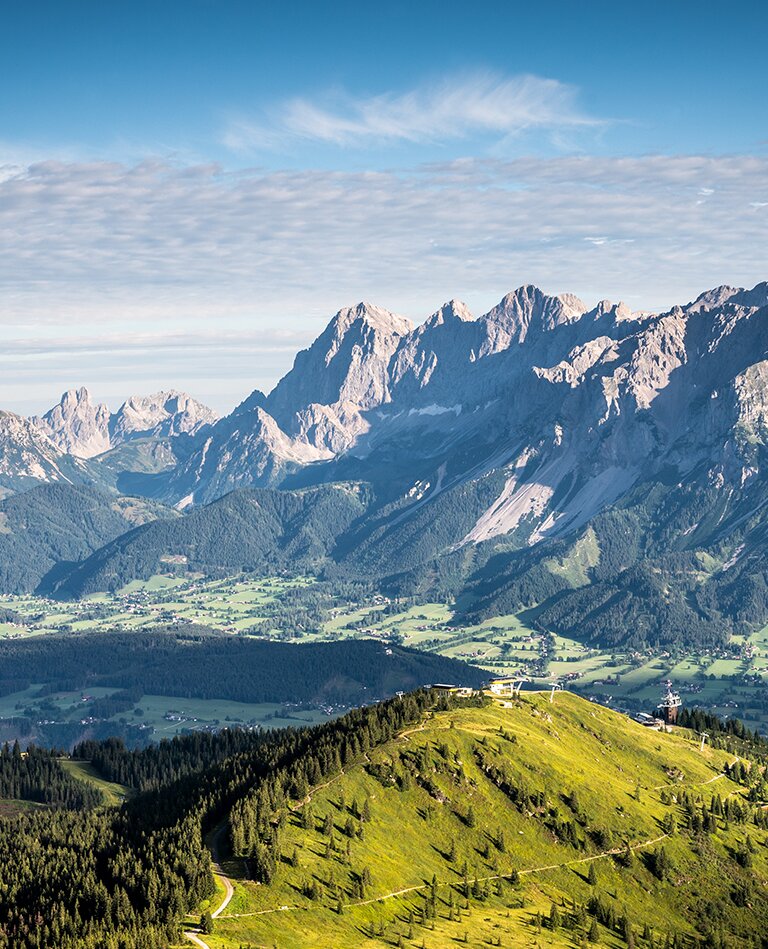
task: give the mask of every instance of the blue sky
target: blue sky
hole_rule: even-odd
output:
[[[73,2],[5,6],[0,41],[0,275],[4,287],[0,335],[10,361],[0,383],[0,407],[40,411],[65,387],[84,383],[113,404],[133,391],[177,385],[225,410],[254,387],[269,388],[337,308],[365,297],[420,321],[449,297],[462,297],[478,314],[520,283],[535,282],[550,292],[574,291],[591,303],[602,297],[622,298],[637,308],[666,308],[718,283],[751,284],[768,276],[768,69],[764,49],[768,14],[754,3],[399,3]]]

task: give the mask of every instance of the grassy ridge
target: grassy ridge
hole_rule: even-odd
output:
[[[597,924],[603,945],[627,945],[618,931],[626,918],[638,943],[646,926],[663,939],[672,934],[693,936],[704,917],[714,929],[738,934],[730,945],[749,946],[768,925],[768,902],[757,881],[768,874],[768,835],[758,827],[720,818],[714,832],[693,834],[685,827],[689,815],[714,798],[741,800],[746,790],[723,774],[735,757],[722,750],[704,749],[685,737],[646,731],[630,720],[565,693],[550,704],[546,696],[529,696],[507,708],[500,705],[440,713],[384,746],[274,818],[280,824],[277,873],[267,886],[238,880],[234,898],[207,940],[212,949],[233,949],[242,945],[276,945],[283,949],[396,945],[438,947],[459,944],[478,945],[578,945],[589,933],[595,915],[585,910],[591,898],[600,897],[602,918],[614,927]],[[539,932],[538,912],[547,917],[554,902],[563,925]],[[747,834],[754,849],[746,869],[733,856],[745,852]],[[670,868],[660,871],[654,864],[662,846]]]
[[[105,804],[112,805],[120,805],[126,798],[129,791],[122,785],[107,781],[103,778],[99,774],[89,761],[62,758],[60,762],[62,766],[72,777],[96,788],[101,792]]]

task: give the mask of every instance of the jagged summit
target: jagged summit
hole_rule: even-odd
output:
[[[360,323],[382,333],[397,335],[404,335],[413,329],[413,324],[408,318],[397,315],[384,308],[368,302],[361,301],[356,305],[339,310],[333,317],[326,328],[326,332],[330,331],[335,336],[341,338],[356,324]]]
[[[31,421],[12,418],[0,423],[0,458],[7,472],[0,485],[14,491],[40,480],[84,480],[125,459],[133,466],[117,483],[181,507],[200,506],[239,488],[280,488],[275,496],[287,512],[303,490],[323,483],[360,491],[354,526],[339,528],[330,512],[321,530],[338,568],[355,577],[378,577],[410,592],[443,585],[482,618],[547,603],[541,623],[566,635],[667,644],[692,634],[713,643],[768,619],[768,284],[747,290],[721,286],[659,314],[632,313],[626,305],[603,300],[590,309],[572,295],[548,296],[535,286],[520,287],[476,319],[462,303],[452,299],[418,326],[381,308],[362,303],[339,311],[269,395],[256,391],[220,421],[184,394],[171,391],[129,400],[108,421],[109,440],[125,439],[125,446],[71,468],[74,461]],[[45,423],[67,445],[103,434],[104,416],[85,391],[67,394]],[[14,482],[6,474],[15,465],[26,474]],[[165,456],[146,455],[161,443]]]
[[[60,451],[81,458],[94,458],[131,439],[167,437],[196,434],[200,429],[215,422],[218,415],[185,393],[174,390],[163,391],[146,396],[132,396],[113,414],[105,403],[94,403],[87,387],[67,390],[62,396],[60,402],[42,417],[33,417],[30,421],[52,441]]]
[[[591,309],[572,294],[550,295],[529,284],[510,292],[486,314],[476,318],[461,301],[450,300],[419,325],[367,302],[340,310],[310,347],[297,355],[292,369],[266,397],[257,392],[226,421],[215,426],[204,449],[206,471],[216,470],[214,481],[174,476],[174,494],[193,494],[197,502],[214,498],[222,485],[275,483],[298,466],[354,456],[366,457],[386,441],[401,462],[419,464],[432,438],[439,445],[462,437],[530,446],[535,432],[556,426],[560,446],[574,446],[560,476],[573,479],[580,466],[613,465],[620,477],[605,475],[604,488],[594,490],[579,515],[559,513],[547,530],[578,523],[639,476],[649,451],[662,458],[670,448],[664,441],[694,423],[690,416],[705,378],[708,387],[738,388],[738,406],[750,405],[750,417],[762,417],[754,399],[745,394],[744,370],[765,351],[764,320],[750,320],[765,297],[765,284],[748,291],[720,287],[701,295],[695,302],[660,315],[634,314],[626,304],[603,300]],[[242,409],[254,404],[270,417],[275,427],[258,426],[265,437],[254,439]],[[714,404],[709,406],[708,439],[726,438],[733,416],[714,422]],[[494,518],[494,532],[505,532],[529,514],[513,505],[514,515]],[[638,423],[637,413],[653,407],[655,429]],[[542,491],[533,508],[547,508],[556,486]],[[426,436],[406,449],[394,447],[400,439],[415,437],[417,429]],[[239,482],[224,474],[236,456]]]
[[[312,404],[332,405],[339,402],[351,402],[364,409],[389,401],[388,380],[388,365],[401,340],[413,330],[412,321],[379,307],[364,303],[340,310],[313,344],[297,355],[292,369],[278,384],[267,398],[267,410],[283,425],[290,425],[293,414]]]
[[[66,454],[31,420],[10,412],[0,411],[0,488],[1,492],[23,490],[41,482],[77,482],[84,477],[85,471],[80,463]]]
[[[31,419],[51,440],[61,451],[83,458],[93,457],[107,451],[111,446],[109,429],[110,425],[110,410],[105,403],[92,403],[88,388],[68,389],[62,396],[60,402],[41,418]]]
[[[305,480],[336,477],[331,465],[385,481],[392,471],[444,464],[457,480],[470,476],[479,457],[488,455],[490,470],[526,459],[523,469],[551,464],[546,477],[533,490],[515,474],[496,510],[465,533],[471,539],[501,536],[532,523],[534,539],[576,528],[655,467],[671,466],[681,472],[705,463],[733,478],[748,479],[755,465],[730,448],[725,464],[723,444],[735,445],[745,431],[761,443],[767,400],[765,389],[767,283],[748,290],[724,286],[707,291],[688,304],[661,314],[633,314],[625,304],[602,300],[591,309],[572,294],[551,295],[532,285],[517,287],[486,313],[476,318],[462,301],[451,299],[419,325],[369,301],[338,310],[309,348],[297,354],[292,368],[267,396],[256,390],[223,420],[184,393],[171,390],[129,399],[112,415],[84,389],[70,391],[43,419],[32,420],[60,452],[92,458],[124,442],[151,439],[188,439],[189,449],[166,462],[165,500],[204,503],[237,486],[277,485],[300,472]],[[387,457],[385,468],[372,467],[377,457]],[[569,494],[565,485],[589,485]]]
[[[218,418],[214,412],[187,394],[173,389],[142,397],[132,396],[121,407],[112,419],[110,428],[113,443],[119,443],[133,437],[170,437],[178,435],[193,435],[205,426],[213,424]]]
[[[493,339],[493,346],[495,350],[506,348],[513,342],[524,343],[529,334],[535,330],[548,332],[561,325],[579,320],[587,312],[587,308],[583,302],[573,295],[549,296],[533,285],[525,285],[508,294],[482,318],[490,327],[499,328],[489,334]]]
[[[476,319],[466,304],[456,299],[452,299],[443,305],[423,323],[419,329],[426,327],[431,327],[450,323],[454,321],[465,322],[474,322]]]

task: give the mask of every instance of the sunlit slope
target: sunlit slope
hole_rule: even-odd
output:
[[[694,735],[649,732],[628,719],[563,692],[551,704],[548,695],[529,695],[511,704],[439,712],[366,755],[300,801],[270,807],[266,831],[240,824],[234,834],[239,851],[251,854],[247,871],[265,882],[237,881],[235,896],[206,940],[213,949],[251,944],[285,948],[395,945],[437,947],[465,944],[477,946],[579,945],[591,935],[605,945],[641,944],[666,945],[667,938],[711,934],[715,946],[722,932],[734,934],[721,945],[751,946],[768,930],[768,905],[764,882],[768,877],[768,834],[759,827],[762,811],[747,802],[748,789],[725,775],[736,755],[700,746]],[[555,904],[555,926],[547,924]]]

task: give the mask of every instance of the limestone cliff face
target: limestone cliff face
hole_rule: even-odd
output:
[[[64,452],[30,420],[11,413],[0,411],[0,494],[24,490],[42,482],[77,483],[87,479],[87,471],[83,463]]]
[[[721,286],[663,314],[633,313],[623,304],[603,300],[590,310],[572,294],[553,296],[527,285],[508,294],[487,313],[476,318],[460,300],[445,303],[420,325],[366,302],[338,311],[311,347],[297,355],[292,369],[267,396],[257,391],[223,420],[186,394],[170,391],[128,400],[115,414],[92,400],[86,389],[69,392],[42,419],[5,421],[5,469],[17,463],[25,478],[48,479],[78,474],[69,455],[89,460],[133,440],[163,440],[169,459],[157,491],[168,502],[206,503],[237,487],[314,482],[353,477],[371,481],[416,510],[460,484],[471,484],[493,472],[501,473],[504,489],[464,538],[465,543],[509,534],[528,542],[574,530],[648,478],[678,478],[681,483],[698,471],[738,495],[764,484],[768,430],[768,283],[749,290]],[[175,455],[172,446],[183,442],[188,447]]]
[[[172,389],[143,397],[133,396],[124,403],[110,420],[110,433],[113,446],[135,438],[158,437],[170,438],[182,435],[194,435],[204,428],[216,422],[218,417],[212,410],[187,394]]]
[[[363,302],[356,306],[339,311],[311,347],[297,355],[292,369],[278,384],[266,400],[266,408],[281,425],[290,429],[296,414],[312,404],[323,405],[350,404],[362,411],[391,401],[389,364],[402,339],[412,331],[412,324],[406,319],[381,308]]]
[[[58,404],[41,417],[32,417],[31,422],[63,452],[79,458],[92,458],[103,454],[120,445],[137,438],[169,438],[194,435],[217,420],[215,413],[185,393],[169,390],[142,397],[132,396],[113,414],[105,403],[94,403],[87,388],[66,391]]]
[[[83,458],[93,457],[106,451],[111,447],[110,430],[110,410],[106,404],[92,402],[89,391],[85,388],[69,390],[63,394],[60,402],[41,418],[36,417],[32,420],[51,440],[61,451]]]
[[[509,469],[510,516],[491,518],[499,534],[533,522],[532,536],[574,527],[625,492],[642,476],[671,465],[682,473],[699,464],[724,467],[736,478],[761,465],[765,434],[765,363],[768,358],[768,287],[762,283],[750,291],[722,286],[664,314],[634,314],[624,305],[603,301],[590,310],[573,295],[550,296],[527,285],[505,296],[497,306],[477,319],[459,300],[446,303],[418,327],[379,307],[363,304],[340,311],[269,396],[253,395],[259,411],[240,409],[212,427],[209,438],[170,479],[169,498],[206,501],[237,485],[278,484],[301,469],[305,483],[353,470],[376,482],[392,475],[380,467],[383,456],[401,473],[433,467],[433,490],[440,467],[456,481],[477,476],[478,467]],[[533,506],[516,502],[511,481],[537,496]]]

